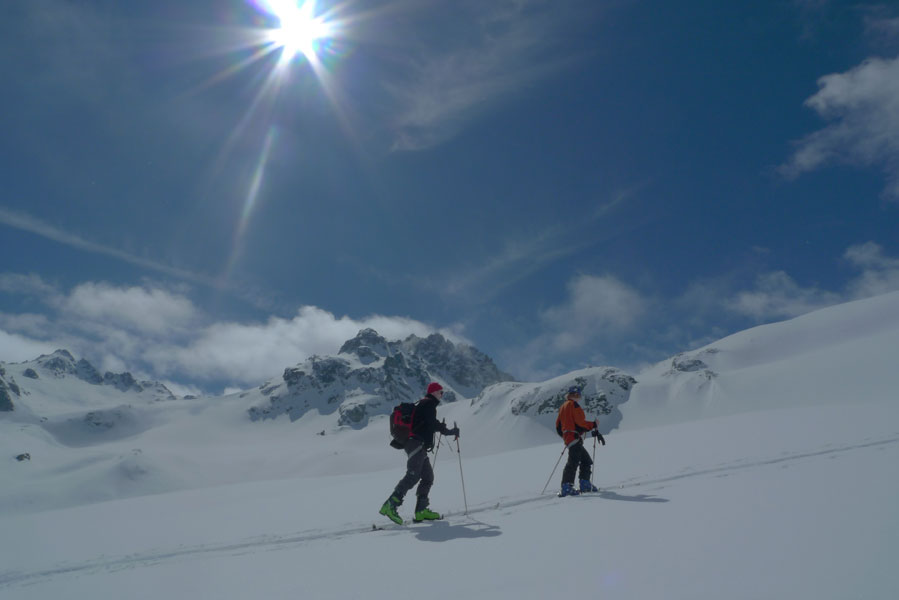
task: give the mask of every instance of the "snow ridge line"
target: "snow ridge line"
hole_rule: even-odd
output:
[[[115,557],[101,556],[91,560],[77,563],[63,563],[53,568],[33,571],[14,571],[0,572],[0,588],[25,585],[46,579],[73,574],[86,574],[103,571],[112,572],[130,568],[151,566],[184,557],[224,554],[239,554],[255,549],[287,547],[323,539],[337,539],[372,531],[371,524],[328,530],[308,530],[285,536],[267,535],[249,538],[236,542],[213,545],[180,546],[170,550],[158,550]],[[687,478],[723,473],[842,453],[857,450],[899,443],[899,433],[890,437],[830,448],[791,454],[774,458],[732,463],[705,469],[694,470],[674,475],[649,479],[630,479],[602,486],[600,492],[592,495],[600,498],[611,489],[625,489],[656,485]],[[463,511],[447,512],[444,517],[461,517],[474,521],[473,515],[535,503],[549,504],[557,500],[556,494],[538,494],[510,500],[485,502],[480,508],[470,509],[466,515]],[[407,529],[414,531],[415,527],[386,526],[376,531],[401,532]]]

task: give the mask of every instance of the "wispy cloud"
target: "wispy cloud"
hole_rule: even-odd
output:
[[[876,44],[895,45],[899,42],[899,10],[894,6],[890,6],[883,4],[869,5],[865,7],[865,12],[864,23],[867,35],[874,40]]]
[[[22,230],[77,249],[116,258],[127,263],[194,283],[217,287],[218,283],[214,278],[168,265],[87,240],[77,235],[63,230],[27,214],[0,207],[0,224]]]
[[[899,202],[899,59],[870,58],[858,66],[844,73],[830,74],[819,79],[819,91],[807,100],[806,105],[832,124],[807,136],[798,143],[798,148],[789,162],[781,167],[782,173],[789,177],[794,177],[829,163],[842,163],[880,167],[886,176],[887,184],[884,194],[889,199]]]
[[[464,1],[456,4],[456,14],[466,14],[465,27],[454,33],[454,42],[445,44],[424,44],[403,66],[403,79],[385,84],[397,104],[393,122],[394,150],[419,150],[434,146],[453,137],[474,117],[495,106],[496,102],[570,63],[571,54],[560,51],[558,44],[580,24],[570,8],[559,3],[542,0],[497,0],[492,2]]]
[[[603,220],[628,203],[638,199],[637,193],[642,184],[615,194],[611,200],[597,203],[593,210],[572,223],[543,226],[539,232],[529,236],[507,237],[501,248],[479,264],[469,266],[462,271],[447,275],[441,280],[441,289],[451,294],[484,302],[489,301],[505,289],[553,263],[604,241],[627,230],[626,226],[619,222],[612,228],[602,226]]]

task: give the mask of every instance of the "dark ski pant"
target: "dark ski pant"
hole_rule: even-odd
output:
[[[402,502],[407,492],[418,483],[416,494],[417,498],[416,511],[428,507],[428,495],[434,481],[434,473],[425,448],[420,440],[410,439],[404,447],[407,457],[407,468],[406,473],[396,486],[393,495]]]
[[[568,448],[568,459],[562,474],[562,483],[574,483],[575,473],[580,468],[579,479],[590,480],[591,472],[593,462],[589,454],[585,448],[582,440],[578,440]]]

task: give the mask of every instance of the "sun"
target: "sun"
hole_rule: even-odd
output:
[[[299,53],[303,54],[308,60],[312,60],[316,53],[315,46],[317,40],[328,37],[331,33],[331,27],[324,18],[315,16],[315,0],[268,0],[269,11],[279,20],[279,27],[272,30],[269,35],[271,42],[282,49],[282,61],[289,61]]]

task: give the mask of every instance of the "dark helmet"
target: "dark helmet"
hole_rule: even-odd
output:
[[[575,395],[579,396],[582,394],[582,390],[580,386],[571,386],[568,390],[566,395]]]

